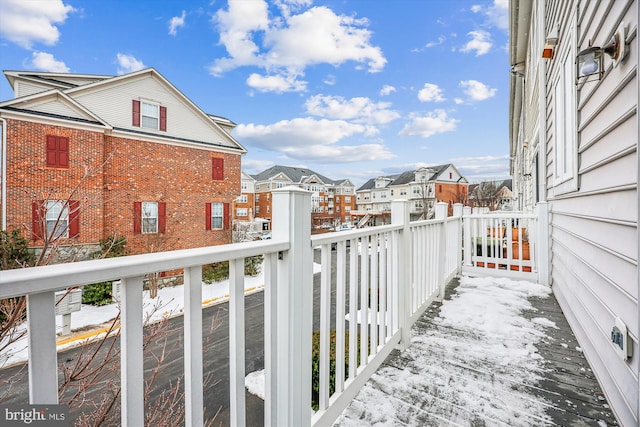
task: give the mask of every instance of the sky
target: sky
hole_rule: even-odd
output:
[[[160,1],[142,0],[0,0],[0,67],[4,70],[23,70],[118,75],[149,67],[155,68],[206,113],[223,116],[237,123],[232,136],[249,151],[242,159],[243,170],[254,175],[274,165],[306,167],[334,180],[349,178],[357,187],[372,178],[432,165],[453,163],[470,182],[509,177],[508,139],[509,69],[508,52],[508,0],[164,0]],[[13,98],[13,91],[5,78],[0,78],[0,101]]]

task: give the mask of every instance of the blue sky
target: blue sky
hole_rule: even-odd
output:
[[[237,124],[233,135],[247,150],[242,169],[255,174],[275,164],[307,167],[334,179],[349,178],[358,186],[370,178],[436,164],[453,163],[470,182],[508,177],[508,0],[189,0],[135,1],[51,0],[0,0],[0,65],[3,70],[32,70],[115,75],[153,66],[205,112],[229,118]],[[5,78],[0,83],[0,101],[14,97]]]

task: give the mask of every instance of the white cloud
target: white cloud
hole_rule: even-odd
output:
[[[381,96],[386,96],[396,91],[396,88],[394,86],[388,85],[384,85],[380,91],[381,92],[379,92]]]
[[[340,140],[355,135],[365,135],[370,131],[369,127],[340,120],[318,120],[311,118],[297,118],[292,120],[283,120],[270,125],[240,124],[234,130],[234,134],[244,143],[265,149],[285,154],[291,159],[322,162],[345,163],[368,160],[381,160],[395,157],[383,144],[341,145],[337,144]]]
[[[488,156],[466,157],[450,159],[450,162],[456,165],[461,174],[471,182],[476,182],[486,180],[504,179],[510,177],[509,166],[509,155],[496,156],[486,155]]]
[[[374,102],[370,99],[366,97],[355,97],[348,100],[342,97],[334,96],[314,95],[305,102],[305,106],[308,113],[313,115],[332,119],[349,120],[357,123],[380,124],[384,124],[399,118],[400,114],[396,111],[390,109],[391,104],[384,102]]]
[[[463,88],[463,92],[473,101],[482,101],[492,97],[496,94],[497,90],[486,85],[476,80],[466,80],[460,82],[459,86]]]
[[[427,43],[426,42],[425,48],[430,48],[439,45],[443,44],[446,39],[446,37],[441,35],[441,36],[438,37],[437,41],[431,41]]]
[[[483,13],[487,18],[488,24],[503,30],[508,30],[509,21],[508,8],[508,0],[494,0],[493,4],[486,8],[479,5],[475,5],[471,7],[471,11],[475,13]]]
[[[475,52],[475,56],[480,56],[485,54],[489,52],[493,44],[491,40],[491,36],[489,32],[482,30],[470,31],[467,35],[471,37],[471,40],[464,45],[460,50],[466,53]]]
[[[0,36],[29,50],[34,43],[42,43],[46,45],[53,45],[57,43],[60,35],[57,25],[62,25],[70,13],[75,11],[74,7],[65,4],[60,0],[1,0],[0,5]]]
[[[242,165],[242,171],[249,173],[258,173],[269,168],[274,165],[274,162],[270,160],[249,159],[245,157],[241,159]]]
[[[180,28],[184,27],[185,24],[186,12],[187,11],[183,10],[180,16],[176,16],[171,18],[169,22],[169,34],[173,36],[177,36],[177,29]]]
[[[124,74],[132,72],[137,71],[146,67],[144,63],[136,58],[134,56],[120,53],[117,52],[118,74]]]
[[[349,61],[367,65],[369,72],[378,72],[385,66],[386,61],[380,48],[370,44],[371,33],[366,27],[369,22],[365,19],[357,19],[351,16],[337,15],[330,9],[323,6],[310,8],[300,13],[293,13],[304,6],[308,6],[310,2],[302,0],[285,2],[279,0],[278,5],[286,11],[280,19],[269,20],[267,3],[263,0],[246,1],[238,0],[228,0],[228,9],[218,11],[214,18],[220,33],[220,44],[224,45],[228,53],[228,57],[216,59],[209,69],[211,74],[219,76],[226,72],[242,66],[256,66],[262,68],[270,75],[278,74],[286,79],[303,74],[306,67],[316,64],[326,63],[338,66]]]
[[[332,74],[329,74],[331,75],[327,75],[323,80],[323,83],[327,85],[332,86],[336,84],[336,76]]]
[[[450,132],[456,130],[458,120],[453,118],[449,118],[445,110],[438,109],[424,115],[412,114],[410,116],[411,121],[405,125],[403,129],[399,133],[400,136],[419,136],[425,138],[441,133]]]
[[[446,99],[442,96],[442,89],[437,85],[429,83],[425,83],[423,88],[418,92],[418,99],[422,102],[441,102]]]
[[[307,85],[307,81],[297,80],[296,76],[286,75],[277,75],[263,76],[253,72],[246,80],[247,85],[261,92],[273,92],[277,93],[306,91]]]
[[[52,54],[43,52],[33,52],[32,55],[31,66],[38,70],[49,72],[56,72],[67,73],[70,71],[63,61],[56,60]]]

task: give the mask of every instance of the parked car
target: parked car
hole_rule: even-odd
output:
[[[337,226],[336,231],[346,231],[351,230],[354,228],[352,224],[347,223],[342,223],[338,228]]]
[[[264,232],[260,237],[261,240],[267,240],[272,238],[272,233],[270,232]]]

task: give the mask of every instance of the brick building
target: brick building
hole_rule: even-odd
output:
[[[312,192],[312,224],[315,229],[334,227],[343,222],[351,222],[351,211],[355,209],[355,186],[347,179],[333,180],[314,171],[304,168],[281,166],[276,165],[258,174],[252,176],[254,182],[255,218],[271,221],[271,192],[276,189],[293,185]]]
[[[410,201],[410,212],[412,219],[432,218],[436,201],[450,204],[450,214],[454,203],[466,203],[468,198],[468,182],[452,164],[445,164],[406,171],[399,174],[372,178],[356,190],[357,208],[353,216],[358,218],[358,223],[374,225],[390,223],[391,200],[405,199]]]
[[[2,229],[17,229],[37,247],[54,240],[58,246],[76,248],[95,246],[100,239],[113,235],[125,236],[132,253],[179,249],[219,244],[230,241],[230,207],[240,192],[241,156],[247,151],[230,135],[235,123],[223,118],[206,114],[153,68],[119,76],[5,71],[15,95],[14,99],[0,103],[0,125],[2,129]]]

